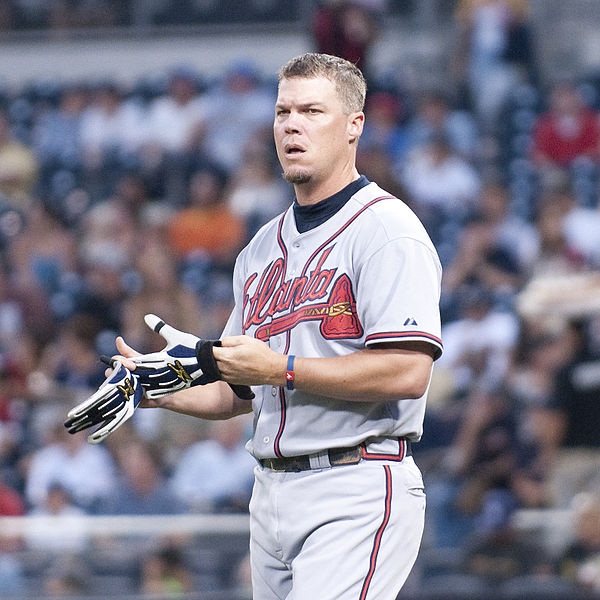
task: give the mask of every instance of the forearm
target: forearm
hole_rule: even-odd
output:
[[[210,384],[188,388],[167,396],[152,400],[143,400],[142,407],[163,408],[175,412],[204,419],[215,420],[229,419],[238,415],[252,412],[252,401],[244,400],[235,395],[229,386],[224,381]]]
[[[431,361],[427,356],[397,349],[369,349],[356,352],[346,356],[327,358],[296,358],[294,362],[295,388],[310,393],[353,401],[388,401],[421,397],[426,391],[431,371]],[[285,385],[285,373],[281,385]]]
[[[374,349],[365,349],[344,356],[321,358],[296,357],[294,367],[294,388],[310,393],[352,401],[389,401],[407,398],[420,398],[425,392],[431,375],[432,351],[427,344],[412,343],[399,346],[379,346]],[[286,386],[286,376],[287,356],[273,351],[262,342],[241,336],[223,339],[223,348],[215,348],[215,356],[224,379],[232,383],[256,385]]]

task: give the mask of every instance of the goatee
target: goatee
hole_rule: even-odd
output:
[[[283,171],[283,177],[287,182],[295,185],[308,183],[311,179],[311,174],[306,172],[300,171]]]

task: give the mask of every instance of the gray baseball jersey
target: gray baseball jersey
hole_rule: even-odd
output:
[[[441,353],[439,302],[442,269],[436,252],[420,220],[403,202],[362,177],[353,189],[358,189],[336,212],[316,226],[302,232],[297,229],[293,207],[261,228],[237,259],[234,274],[235,306],[222,336],[246,334],[264,341],[276,351],[301,357],[330,357],[344,355],[381,342],[423,341],[435,346],[436,359]],[[367,440],[371,442],[370,452],[398,452],[398,436],[417,441],[421,437],[426,397],[388,402],[351,402],[279,387],[261,386],[254,389],[254,435],[247,448],[258,459],[317,453],[330,448],[355,446]]]

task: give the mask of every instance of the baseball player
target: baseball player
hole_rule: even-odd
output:
[[[364,123],[365,80],[355,65],[334,56],[308,53],[295,58],[281,68],[274,122],[275,143],[285,179],[294,186],[296,200],[284,214],[263,226],[237,259],[234,274],[235,306],[219,342],[210,342],[176,330],[154,315],[147,315],[146,323],[168,341],[164,351],[142,356],[117,337],[118,363],[97,395],[70,412],[67,424],[73,432],[101,423],[92,441],[100,441],[122,423],[137,405],[165,408],[203,418],[223,418],[254,411],[254,431],[247,447],[257,461],[253,494],[250,505],[252,582],[255,600],[394,600],[416,560],[423,530],[425,501],[422,477],[412,457],[412,444],[420,439],[433,362],[441,353],[439,302],[441,269],[435,249],[418,219],[405,204],[359,174],[355,165],[356,149]]]

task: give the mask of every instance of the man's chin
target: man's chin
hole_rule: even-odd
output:
[[[285,180],[289,183],[296,185],[309,183],[311,180],[311,175],[309,172],[301,170],[289,170],[283,172],[283,176]]]

